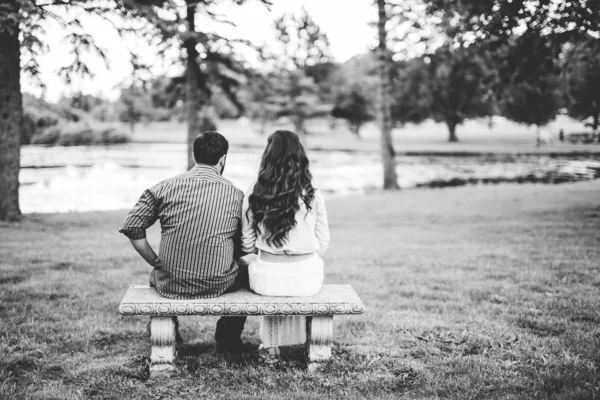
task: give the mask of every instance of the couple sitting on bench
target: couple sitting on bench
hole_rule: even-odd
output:
[[[289,131],[276,131],[270,136],[263,154],[256,183],[250,187],[245,195],[222,175],[226,162],[229,143],[221,134],[207,131],[196,138],[193,148],[195,166],[187,172],[159,183],[145,191],[126,219],[120,231],[128,237],[136,251],[153,267],[150,273],[150,284],[163,296],[174,299],[213,298],[248,286],[256,293],[268,296],[313,296],[321,290],[324,274],[324,266],[319,254],[325,251],[329,242],[329,232],[326,212],[322,192],[312,186],[308,159],[297,135]],[[261,349],[271,357],[277,357],[279,346],[302,344],[307,340],[304,316],[263,316],[260,327]],[[239,353],[246,350],[241,338],[246,316],[221,317],[217,323],[215,336],[218,351]],[[161,226],[160,250],[158,256],[146,240],[146,231],[158,218]]]

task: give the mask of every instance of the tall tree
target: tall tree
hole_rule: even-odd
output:
[[[86,34],[82,21],[77,13],[75,17],[71,14],[63,12],[67,9],[100,16],[112,21],[111,16],[117,14],[135,18],[135,13],[129,9],[125,0],[107,0],[103,2],[88,0],[49,0],[44,2],[33,0],[0,0],[0,180],[0,220],[12,220],[20,218],[20,212],[18,192],[19,188],[18,178],[20,165],[19,158],[20,149],[19,144],[23,113],[20,83],[22,72],[36,79],[39,72],[38,55],[47,50],[43,40],[44,31],[43,22],[50,19],[58,21],[65,31],[64,43],[70,44],[72,60],[58,72],[69,83],[74,75],[88,75],[92,73],[81,56],[91,51],[105,60],[105,52],[96,45],[94,39]]]
[[[344,89],[339,92],[333,109],[331,115],[336,118],[341,118],[346,120],[350,128],[350,131],[360,138],[360,129],[363,124],[374,119],[368,97],[364,92],[363,87],[357,84],[353,84],[348,89]]]
[[[486,60],[485,50],[471,46],[466,49],[460,47],[456,49],[446,45],[436,50],[431,56],[429,65],[430,107],[431,116],[437,121],[443,121],[447,125],[449,134],[448,142],[458,142],[455,128],[469,118],[485,117],[492,115],[494,98],[492,88],[496,80],[496,74]]]
[[[497,80],[497,74],[486,59],[485,51],[473,46],[469,48],[453,48],[445,44],[432,53],[399,64],[392,114],[394,121],[419,123],[428,118],[445,123],[448,128],[448,142],[458,142],[456,128],[467,119],[492,115],[494,108],[494,97],[493,88]]]
[[[600,39],[591,37],[575,43],[569,46],[565,52],[563,59],[565,64],[563,69],[567,102],[567,109],[570,116],[582,120],[586,120],[591,119],[590,127],[592,128],[593,132],[597,132],[600,125]]]
[[[151,105],[147,93],[145,93],[144,89],[134,84],[130,85],[130,86],[122,88],[118,103],[117,102],[118,118],[121,122],[127,123],[130,127],[131,134],[133,135],[136,124],[140,123],[144,118],[148,118],[151,111]]]
[[[291,121],[297,134],[304,143],[307,132],[306,121],[311,118],[328,115],[332,108],[322,102],[322,97],[328,96],[327,90],[321,90],[316,81],[323,79],[331,67],[331,58],[328,38],[319,26],[312,18],[304,8],[300,14],[287,13],[274,20],[275,42],[268,51],[264,48],[261,54],[261,60],[264,65],[264,71],[257,73],[255,78],[264,81],[255,88],[259,91],[254,94],[254,99],[261,102],[262,115],[271,118],[288,117]]]
[[[540,147],[541,143],[540,128],[553,120],[556,116],[560,107],[560,98],[558,78],[554,75],[548,74],[530,80],[507,85],[503,91],[503,95],[500,105],[502,115],[513,121],[524,124],[536,126],[536,145]]]
[[[242,107],[235,93],[241,82],[244,71],[242,63],[236,58],[236,46],[241,45],[248,45],[247,41],[223,36],[202,30],[198,23],[201,17],[208,18],[217,23],[229,23],[214,11],[214,7],[225,2],[217,0],[185,0],[184,3],[171,0],[136,0],[137,9],[141,11],[154,30],[149,36],[159,46],[161,54],[168,54],[175,50],[186,50],[183,62],[185,73],[185,90],[186,112],[188,124],[188,169],[195,165],[192,158],[193,142],[197,135],[203,131],[203,119],[199,115],[203,107],[209,105],[212,92],[211,85],[218,85],[224,94],[230,98],[233,104]],[[271,0],[258,0],[263,3],[269,5]],[[236,0],[235,4],[242,4],[246,0]],[[215,126],[212,122],[208,121],[210,126]]]
[[[395,155],[391,132],[392,127],[391,112],[391,91],[392,83],[390,79],[390,67],[392,62],[391,55],[387,47],[387,36],[386,25],[388,21],[388,15],[386,9],[386,0],[377,0],[378,18],[377,26],[378,32],[378,49],[379,71],[379,103],[378,116],[381,133],[381,147],[383,166],[384,189],[398,189]]]
[[[58,73],[69,84],[74,75],[91,75],[92,71],[82,58],[86,53],[93,52],[106,62],[106,53],[95,44],[94,38],[86,34],[82,15],[94,15],[111,23],[121,35],[128,33],[148,36],[164,51],[168,51],[172,44],[188,50],[191,56],[189,62],[191,72],[187,76],[190,88],[187,94],[192,99],[188,104],[190,125],[189,136],[193,137],[199,132],[196,114],[191,111],[198,108],[199,98],[196,88],[210,92],[207,77],[215,77],[225,93],[233,97],[237,80],[230,74],[206,66],[200,68],[199,59],[224,66],[231,70],[236,70],[231,43],[218,35],[196,31],[194,13],[201,10],[213,21],[221,18],[208,7],[220,2],[211,0],[186,0],[185,4],[177,0],[59,0],[0,0],[0,86],[3,94],[0,106],[0,174],[0,219],[17,219],[20,215],[18,201],[19,141],[22,111],[19,82],[22,71],[36,77],[39,70],[37,55],[47,49],[42,40],[44,34],[43,21],[50,19],[57,20],[66,33],[65,40],[71,47],[72,60]],[[132,54],[134,70],[144,67],[137,64]],[[198,45],[202,45],[202,54],[198,52]],[[19,39],[19,45],[15,46],[15,38]],[[267,5],[269,0],[259,0]],[[140,26],[142,21],[151,23]],[[245,0],[237,0],[238,5]]]
[[[552,46],[551,38],[533,30],[527,31],[520,35],[509,38],[507,44],[499,48],[497,57],[501,84],[498,91],[500,112],[507,118],[519,123],[536,126],[536,145],[541,145],[540,128],[555,118],[561,106],[560,66],[558,60],[557,49]]]
[[[20,165],[20,133],[23,112],[20,82],[21,54],[19,37],[20,33],[20,4],[12,0],[0,0],[0,220],[17,220],[21,215],[18,196],[19,184],[18,178]]]
[[[196,137],[201,131],[200,120],[198,114],[201,108],[201,98],[199,87],[201,83],[200,78],[199,55],[197,50],[198,40],[195,35],[196,31],[196,26],[195,21],[198,2],[193,0],[186,0],[186,12],[185,17],[188,35],[183,40],[183,46],[186,51],[186,104],[188,127],[187,143],[188,145],[188,169],[194,165],[194,161],[192,157],[193,147],[193,143]]]

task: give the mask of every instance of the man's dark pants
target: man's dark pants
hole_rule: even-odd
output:
[[[241,336],[247,317],[245,316],[238,316],[236,317],[222,317],[218,320],[215,335],[215,339],[218,345],[230,346],[241,345]],[[230,293],[238,290],[242,288],[249,288],[248,266],[240,263],[238,277],[237,275],[235,282],[223,293]]]

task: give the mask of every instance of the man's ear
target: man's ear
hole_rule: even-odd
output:
[[[226,159],[227,155],[225,154],[220,158],[218,163],[217,164],[220,170],[221,175],[222,174],[224,170],[226,162]]]

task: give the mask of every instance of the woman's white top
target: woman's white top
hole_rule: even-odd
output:
[[[249,210],[249,197],[252,192],[253,186],[251,186],[244,197],[242,220],[242,250],[248,253],[255,253],[259,250],[274,254],[307,254],[317,252],[321,254],[327,249],[330,239],[327,215],[321,190],[315,189],[310,212],[302,200],[303,199],[299,199],[300,207],[295,216],[296,224],[288,233],[287,240],[282,247],[275,247],[267,243],[263,235],[253,229],[253,215],[251,210]],[[258,226],[260,232],[264,232],[264,227],[262,221]]]

